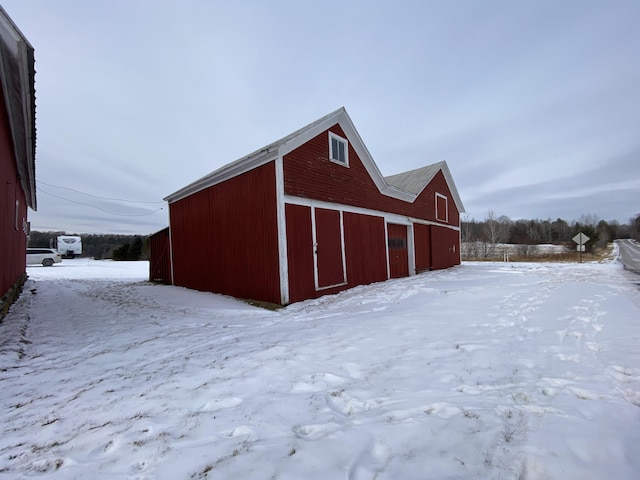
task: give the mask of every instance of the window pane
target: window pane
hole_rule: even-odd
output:
[[[339,144],[339,153],[338,160],[342,163],[346,163],[345,156],[345,146],[344,142],[338,142]]]
[[[331,154],[331,158],[334,160],[339,160],[338,155],[338,141],[336,138],[332,138],[331,141],[331,150],[332,150]]]

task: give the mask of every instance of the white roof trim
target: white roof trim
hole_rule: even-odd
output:
[[[274,151],[266,147],[227,165],[197,180],[162,199],[170,203],[180,200],[207,188],[233,178],[276,159],[278,150]]]
[[[179,190],[163,199],[171,203],[180,200],[197,192],[217,184],[284,156],[311,140],[337,123],[343,130],[348,140],[362,162],[381,194],[411,203],[416,199],[429,182],[425,183],[418,193],[407,191],[390,184],[385,180],[360,136],[344,107],[335,111],[296,131],[283,138],[236,161],[226,165]],[[442,166],[437,170],[429,180],[441,169],[454,198],[458,211],[463,212],[463,206],[448,168],[445,162],[441,162]]]

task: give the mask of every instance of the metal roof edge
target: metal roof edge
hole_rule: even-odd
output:
[[[224,166],[206,175],[177,191],[167,196],[162,200],[172,203],[205,189],[235,177],[241,174],[263,165],[277,158],[277,150],[274,150],[272,146],[268,146],[249,155]]]
[[[333,125],[339,124],[377,187],[381,194],[411,203],[415,201],[423,190],[433,178],[438,171],[442,170],[459,212],[464,212],[464,208],[445,160],[432,165],[441,164],[440,168],[430,177],[421,190],[416,194],[389,184],[382,175],[345,108],[342,107],[280,139],[203,177],[164,198],[167,202],[172,203],[204,189],[232,178],[285,155],[291,152]]]
[[[5,48],[1,49],[13,58],[18,71],[19,85],[13,85],[5,70],[10,67],[6,58],[2,58],[2,87],[9,118],[15,158],[20,176],[20,182],[25,195],[28,206],[36,212],[37,206],[35,168],[36,135],[35,116],[35,65],[34,50],[32,46],[4,9],[0,5],[0,40]],[[20,90],[17,96],[14,92],[16,88]],[[12,86],[6,83],[11,82]]]
[[[184,198],[199,191],[222,182],[276,159],[278,155],[282,155],[281,151],[281,147],[290,143],[295,140],[305,136],[305,133],[316,130],[319,126],[331,121],[346,110],[342,107],[268,145],[257,150],[231,163],[225,165],[171,194],[163,199],[171,203]]]
[[[455,203],[459,213],[464,213],[465,209],[458,191],[446,161],[440,162],[443,164],[441,168],[449,189],[454,198],[454,203]]]

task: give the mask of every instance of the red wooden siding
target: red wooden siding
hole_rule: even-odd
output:
[[[315,208],[315,224],[316,238],[315,251],[318,275],[318,288],[324,288],[341,284],[345,282],[342,249],[342,238],[340,213],[339,211]]]
[[[430,225],[416,224],[414,226],[414,237],[415,259],[415,263],[416,273],[421,273],[419,272],[430,270],[432,266],[431,257],[431,244]]]
[[[387,279],[386,244],[384,219],[380,217],[350,213],[344,212],[343,219],[345,234],[345,245],[347,272],[347,277],[350,286],[369,284]]]
[[[387,279],[385,231],[384,219],[380,217],[343,212],[344,248],[347,273],[347,284],[327,289],[316,290],[314,279],[314,253],[312,233],[311,207],[287,204],[285,210],[287,226],[287,244],[289,275],[289,302],[295,302],[341,291],[359,285],[367,284]],[[321,217],[326,215],[334,220],[339,215],[338,211],[315,209],[316,213],[321,210]]]
[[[408,262],[407,231],[407,225],[388,224],[388,243],[389,265],[390,278],[401,278],[409,275]]]
[[[381,194],[350,143],[349,144],[349,167],[343,166],[329,160],[329,148],[328,131],[347,138],[340,126],[336,124],[328,130],[320,134],[288,154],[284,156],[284,171],[285,193],[290,195],[359,207],[410,216],[421,219],[435,221],[435,192],[440,193],[448,198],[449,217],[447,224],[459,226],[459,213],[456,208],[442,172],[438,173],[413,203],[410,203]]]
[[[150,254],[150,259],[149,263],[150,269],[150,274],[149,281],[167,284],[172,284],[170,258],[169,227],[161,231],[154,234],[149,238]]]
[[[0,247],[0,299],[4,296],[10,288],[23,279],[26,271],[26,256],[27,238],[23,229],[23,223],[27,218],[27,207],[25,194],[22,188],[18,175],[9,121],[7,115],[4,97],[0,88],[0,186]]]
[[[279,275],[277,228],[277,217],[274,161],[170,204],[174,283],[188,288],[277,303],[281,303]]]
[[[314,278],[314,254],[312,232],[311,207],[287,204],[285,210],[287,229],[287,242],[289,293],[289,299],[290,303],[316,297]]]
[[[432,225],[431,228],[432,254],[432,269],[441,269],[460,264],[459,232],[448,228]]]
[[[440,170],[435,176],[429,184],[425,188],[421,194],[421,198],[424,198],[427,203],[432,210],[435,220],[435,211],[436,207],[435,203],[437,198],[435,194],[438,193],[446,197],[446,206],[447,224],[450,225],[459,226],[460,217],[451,193],[447,186],[445,178]],[[439,212],[442,212],[445,207],[445,199],[438,197],[440,202]],[[439,217],[444,218],[445,213],[439,213]]]

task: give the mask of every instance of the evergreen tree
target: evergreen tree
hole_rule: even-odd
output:
[[[113,260],[120,261],[128,260],[130,245],[128,242],[113,250]]]
[[[128,251],[127,259],[132,261],[136,261],[140,260],[142,249],[143,244],[142,239],[138,236],[136,236],[130,247]]]

